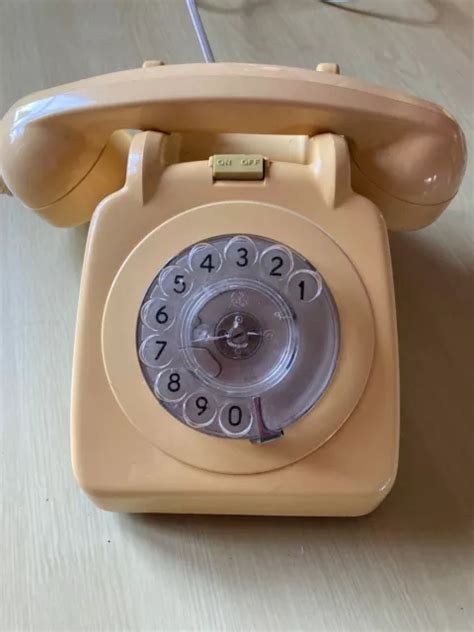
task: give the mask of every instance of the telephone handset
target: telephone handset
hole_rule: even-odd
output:
[[[38,93],[18,102],[0,123],[0,174],[2,186],[55,225],[70,226],[92,219],[81,286],[73,373],[72,428],[74,470],[80,484],[101,507],[114,510],[321,515],[358,515],[372,510],[389,491],[396,473],[399,429],[397,341],[387,228],[415,229],[432,222],[456,194],[465,168],[465,143],[459,126],[447,112],[433,104],[338,75],[325,64],[317,71],[245,64],[188,64],[175,66],[154,66],[92,78]],[[144,130],[132,137],[126,129]]]
[[[108,156],[103,156],[111,135],[117,129],[156,130],[167,134],[192,132],[306,135],[310,137],[326,132],[343,135],[349,144],[356,191],[376,200],[394,228],[417,228],[433,220],[453,198],[461,182],[465,163],[465,145],[463,135],[455,120],[443,109],[431,103],[336,74],[300,69],[246,64],[218,63],[148,67],[91,78],[35,94],[20,101],[6,114],[2,124],[0,172],[8,188],[27,205],[62,225],[89,220],[94,208],[66,208],[60,218],[54,206],[90,177],[95,187],[107,187],[93,179],[110,178],[110,191],[114,190],[116,179],[110,173]]]

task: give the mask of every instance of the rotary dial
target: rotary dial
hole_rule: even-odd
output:
[[[311,409],[325,392],[335,370],[339,347],[339,323],[336,307],[329,290],[318,271],[302,256],[286,246],[262,237],[237,235],[214,237],[207,242],[193,245],[169,261],[156,276],[144,297],[137,323],[137,350],[144,378],[160,403],[178,420],[199,431],[226,438],[245,439],[260,443],[281,437],[286,427],[295,422]]]

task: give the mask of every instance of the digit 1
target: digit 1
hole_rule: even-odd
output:
[[[298,285],[298,286],[300,290],[300,300],[304,300],[304,292],[305,284],[304,280],[301,280]]]

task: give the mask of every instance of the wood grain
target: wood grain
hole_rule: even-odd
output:
[[[97,509],[78,491],[72,477],[69,458],[68,410],[74,323],[86,229],[60,230],[48,226],[10,198],[0,199],[0,474],[0,629],[5,631],[202,630],[250,631],[343,630],[473,630],[472,462],[473,452],[473,180],[470,168],[459,196],[436,224],[418,233],[391,235],[398,310],[402,391],[402,428],[399,478],[392,493],[378,511],[363,519],[338,520],[110,515]],[[339,61],[345,73],[441,102],[461,121],[472,148],[473,124],[473,3],[469,0],[361,0],[339,9],[311,0],[201,0],[202,13],[217,59],[313,67],[320,61]],[[138,66],[148,57],[172,62],[201,61],[183,0],[0,0],[0,108],[2,112],[16,99],[35,90],[88,76]]]

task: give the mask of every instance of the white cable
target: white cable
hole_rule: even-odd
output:
[[[196,4],[196,0],[186,0],[187,7],[192,21],[193,26],[201,48],[202,53],[206,63],[214,63],[215,61],[214,55],[210,44]],[[348,0],[320,0],[324,3],[331,4],[342,4],[350,2]]]
[[[195,0],[186,0],[187,5],[190,16],[205,60],[207,63],[211,63],[215,62],[215,58],[202,22]]]

